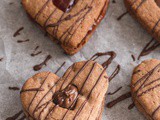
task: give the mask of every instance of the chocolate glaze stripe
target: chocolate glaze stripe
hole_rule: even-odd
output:
[[[160,104],[154,111],[151,116],[154,117],[157,112],[160,108]]]
[[[52,16],[53,16],[57,9],[55,8],[54,10],[49,16],[44,23],[43,27],[46,28],[47,24]]]
[[[154,69],[150,71],[148,77],[147,75],[146,79],[141,79],[144,80],[142,84],[140,86],[136,91],[135,93],[137,94],[139,91],[140,90],[142,89],[146,82],[147,82],[154,72],[154,71],[160,67],[160,64],[158,64]],[[137,95],[136,94],[136,96],[137,96]]]
[[[111,75],[109,78],[109,82],[110,81],[114,78],[115,78],[118,73],[119,73],[121,68],[120,69],[120,65],[118,65],[115,70]]]
[[[118,89],[111,93],[110,91],[108,94],[109,95],[114,95],[115,94],[122,89],[122,86],[118,88]]]
[[[39,16],[40,16],[47,5],[50,1],[51,0],[47,0],[46,2],[42,7],[37,14],[36,14],[34,19],[37,20]]]
[[[64,39],[62,43],[64,43],[66,46],[67,42],[69,42],[69,41],[75,33],[81,24],[84,19],[84,18],[86,14],[89,13],[90,10],[90,8],[87,8],[88,10],[86,12],[83,16],[79,16],[76,21],[64,32],[64,34],[62,34],[62,36],[60,38],[62,40],[62,38]],[[74,28],[74,29],[77,23],[79,23],[79,25],[77,26],[77,28],[73,31]],[[69,37],[69,35],[71,35],[70,39],[67,39]],[[82,12],[86,10],[86,8],[85,9],[84,8]],[[73,32],[72,34],[70,34],[72,30]],[[64,36],[65,38],[63,38]],[[67,33],[69,33],[67,34]],[[81,21],[81,22],[80,22]],[[79,23],[80,22],[80,23]],[[65,36],[66,35],[66,36]]]
[[[140,97],[144,95],[158,87],[160,87],[160,84],[159,84],[155,86],[146,90],[141,93],[136,96],[139,97]]]
[[[81,24],[84,20],[86,16],[91,10],[93,8],[88,7],[88,9],[84,15],[82,17],[80,16],[75,22],[72,26],[72,28],[71,26],[69,31],[66,31],[69,33],[73,30],[77,23],[79,23],[76,29],[74,30],[69,39],[67,39],[69,36],[69,34],[67,35],[66,36],[63,41],[64,41],[64,44],[67,45],[70,41],[73,36],[76,32],[80,26]],[[80,21],[81,21],[81,22],[80,23]]]
[[[149,44],[148,42],[145,47],[143,49],[138,58],[138,60],[143,56],[147,55],[157,48],[158,46],[159,48],[160,44],[159,42],[154,40],[154,38],[152,38],[150,42],[149,40]]]
[[[80,90],[79,94],[81,94],[82,91],[86,83],[89,79],[93,73],[97,64],[96,62],[95,62],[92,67],[84,82]],[[65,117],[69,111],[70,109],[71,111],[71,109],[76,101],[77,101],[78,97],[77,95],[77,97],[71,106],[67,111],[63,117],[62,120],[66,119],[65,118]]]
[[[78,75],[82,73],[83,71],[87,66],[90,62],[90,60],[86,62],[85,63],[82,67],[76,74],[72,79],[70,83],[68,85],[72,83],[73,83],[73,82],[78,76]],[[64,84],[63,84],[60,89],[61,91],[62,89]],[[64,80],[64,82],[65,82],[65,81]]]
[[[147,116],[151,119],[149,120],[154,120],[151,116],[146,110],[141,103],[137,100],[136,101],[140,106],[146,114],[147,115],[149,115]]]
[[[57,74],[65,64],[67,62],[65,62],[57,69],[58,70],[54,73]]]
[[[93,106],[87,119],[88,120],[89,120],[90,117],[95,107],[94,106],[96,105],[93,105]],[[97,97],[98,99],[100,95],[100,92]],[[104,85],[102,88],[105,87]],[[100,119],[95,119],[98,120]],[[103,112],[103,111],[102,110],[102,112]]]
[[[136,9],[136,12],[144,3],[148,0],[142,0],[141,2]]]
[[[91,90],[88,96],[87,95],[87,99],[83,102],[81,106],[76,113],[76,114],[73,120],[76,120],[76,117],[78,117],[80,113],[86,104],[90,97],[92,93],[92,92],[96,86],[100,81],[106,71],[107,68],[105,68],[102,72],[98,79],[97,80],[95,84]],[[107,80],[108,80],[108,79],[107,78]]]
[[[131,92],[128,92],[122,95],[116,99],[108,103],[107,106],[108,108],[112,108],[114,106],[118,103],[126,99],[131,97]]]
[[[38,93],[38,91],[37,91],[31,101],[29,105],[27,110],[29,111],[30,108],[34,100]],[[50,71],[45,78],[43,82],[40,87],[40,90],[47,79],[50,74]]]
[[[146,87],[158,81],[160,81],[160,78],[156,79],[149,83],[143,86]]]
[[[6,118],[6,120],[16,120],[23,112],[23,110],[19,111],[18,113],[11,117]]]
[[[156,23],[151,32],[154,33],[156,28],[157,28],[159,23],[160,23],[160,18]]]
[[[134,102],[128,106],[129,111],[130,110],[134,108],[135,107],[135,103]]]
[[[71,29],[69,33],[72,31],[73,28],[74,28],[74,26],[76,26],[76,23],[78,23],[81,20],[80,24],[78,26],[75,31],[73,33],[68,41],[68,42],[66,42],[67,39],[69,34],[66,36],[65,39],[63,40],[64,44],[66,44],[69,43],[69,41],[70,41],[73,35],[75,34],[75,32],[77,31],[81,23],[84,21],[85,17],[89,13],[92,7],[90,7],[92,4],[94,0],[92,0],[90,6],[86,6],[85,8],[88,8],[88,11],[86,12],[83,17],[80,17],[77,19],[75,23],[72,23],[75,24],[75,25],[71,25],[72,26]],[[82,8],[83,9],[83,8]],[[85,10],[85,9],[84,9]],[[82,10],[83,11],[83,10]],[[82,19],[82,20],[81,20]],[[68,30],[67,30],[68,31]]]
[[[27,92],[35,92],[40,91],[44,91],[44,89],[40,88],[30,88],[32,89],[28,89],[22,90],[21,89],[20,94]]]
[[[108,68],[108,67],[116,56],[116,53],[114,51],[110,51],[108,52],[100,53],[96,53],[95,55],[90,58],[90,60],[93,60],[94,61],[98,59],[99,57],[104,56],[110,56],[108,60],[107,60],[103,63],[102,64],[103,67],[106,68],[104,67]]]

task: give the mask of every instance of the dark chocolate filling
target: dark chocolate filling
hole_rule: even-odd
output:
[[[69,108],[74,109],[74,108],[76,104],[77,99],[76,101],[76,99],[78,95],[78,90],[76,86],[74,85],[69,85],[69,86],[64,89],[64,90],[56,92],[53,97],[53,102],[57,105],[61,107],[69,109]]]
[[[70,11],[72,7],[76,4],[77,0],[52,0],[53,4],[58,8],[64,12],[66,12]]]
[[[155,0],[156,4],[160,7],[160,0]]]

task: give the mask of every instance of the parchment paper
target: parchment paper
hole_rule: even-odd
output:
[[[144,59],[155,58],[160,59],[159,51],[160,49],[158,49],[146,57],[143,57],[140,61],[134,62],[131,57],[131,54],[137,56],[145,45],[152,38],[141,27],[137,22],[128,15],[125,16],[121,21],[117,21],[117,17],[126,11],[122,0],[116,0],[116,3],[110,3],[109,10],[105,18],[96,31],[92,38],[89,42],[80,52],[73,56],[69,56],[64,54],[62,49],[58,45],[53,43],[48,37],[45,37],[43,32],[39,30],[39,28],[29,20],[22,7],[19,0],[0,0],[0,57],[4,58],[2,62],[0,62],[0,120],[4,120],[8,117],[13,115],[21,110],[21,104],[19,95],[19,91],[12,91],[8,90],[8,86],[16,86],[21,87],[26,80],[37,72],[33,71],[33,66],[37,64],[42,62],[49,53],[52,57],[47,66],[40,71],[50,71],[55,72],[58,67],[66,60],[66,64],[58,74],[60,76],[62,76],[66,69],[75,62],[89,59],[92,55],[98,52],[102,52],[114,50],[117,54],[117,57],[112,64],[108,70],[109,75],[115,68],[117,64],[121,64],[121,69],[120,73],[111,83],[109,88],[109,92],[112,92],[118,88],[118,87],[123,86],[122,90],[116,94],[112,96],[108,96],[106,99],[106,103],[116,98],[122,94],[130,90],[128,86],[130,83],[132,71],[134,67]],[[103,120],[143,120],[144,118],[137,110],[136,108],[129,110],[127,108],[132,102],[130,98],[118,104],[111,109],[105,109],[103,117]],[[42,50],[42,54],[35,57],[30,56],[34,49],[38,45],[40,50]],[[16,30],[23,26],[24,30],[22,31],[20,36],[13,38],[13,35]],[[15,42],[19,39],[30,39],[30,41],[25,43],[19,43]],[[13,5],[9,5],[12,1]]]

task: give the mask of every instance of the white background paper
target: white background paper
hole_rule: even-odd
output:
[[[38,27],[29,20],[22,7],[19,0],[0,0],[0,57],[4,58],[2,62],[0,62],[0,120],[4,120],[8,117],[13,115],[21,110],[21,104],[19,95],[19,91],[9,91],[8,88],[10,86],[17,86],[21,88],[26,79],[30,77],[36,73],[33,69],[34,65],[43,61],[48,54],[52,55],[53,58],[49,61],[47,66],[40,71],[50,71],[55,72],[58,67],[66,60],[66,64],[58,74],[60,76],[62,76],[66,69],[75,62],[89,59],[92,55],[98,52],[102,52],[114,50],[117,54],[117,57],[114,61],[112,65],[108,70],[109,75],[115,68],[117,64],[121,64],[121,69],[120,73],[111,83],[109,88],[109,92],[112,92],[118,88],[118,87],[123,86],[122,90],[116,94],[112,96],[107,96],[106,103],[116,98],[120,95],[131,90],[128,86],[130,84],[133,67],[142,61],[133,62],[131,55],[138,56],[140,52],[145,45],[151,38],[134,19],[132,19],[130,15],[126,15],[121,21],[117,21],[117,17],[126,11],[122,0],[116,0],[116,3],[110,3],[109,10],[105,18],[98,28],[90,41],[85,46],[80,52],[73,56],[69,56],[64,54],[62,49],[58,45],[53,43],[48,37],[44,37],[44,33],[40,31]],[[126,108],[132,103],[131,98],[121,102],[111,109],[105,109],[103,117],[104,120],[143,120],[144,118],[137,110],[136,108],[129,110]],[[159,48],[152,53],[148,56],[141,59],[142,60],[153,58],[160,59],[159,52]],[[30,56],[34,49],[38,45],[40,50],[42,50],[42,54],[35,57]],[[13,38],[13,35],[16,30],[23,26],[24,30],[22,31],[20,36]],[[30,41],[25,43],[17,43],[16,41],[20,39],[30,39]],[[10,2],[13,2],[13,5],[9,5]]]

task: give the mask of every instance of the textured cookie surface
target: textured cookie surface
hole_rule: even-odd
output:
[[[61,78],[54,74],[49,72],[45,72],[39,73],[27,80],[22,89],[21,94],[21,99],[24,111],[27,117],[31,120],[53,120],[51,119],[60,120],[66,119],[69,120],[100,120],[101,118],[103,107],[105,94],[108,88],[108,78],[104,68],[99,64],[97,62],[91,61],[86,61],[82,62],[79,62],[72,65],[66,72],[62,78]]]
[[[142,62],[139,66],[138,65],[135,69],[133,73],[131,87],[131,89],[133,100],[136,106],[139,110],[141,112],[150,120],[160,120],[160,83],[160,60],[153,59]]]
[[[38,23],[48,34],[51,38],[56,38],[56,41],[61,44],[62,48],[69,54],[74,54],[80,50],[89,39],[96,28],[101,21],[104,17],[108,7],[109,0],[22,0],[22,4],[24,7],[26,11],[32,19]]]
[[[129,13],[137,20],[139,20],[137,21],[141,23],[141,24],[148,32],[150,34],[157,40],[160,41],[160,13],[159,15],[160,11],[160,0],[156,0],[156,3],[155,0],[124,0],[126,6]]]

